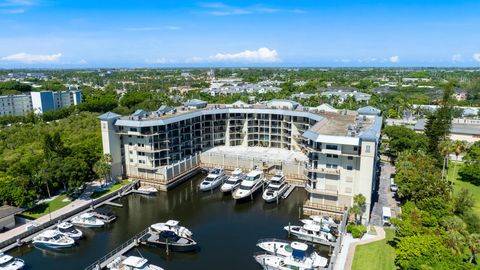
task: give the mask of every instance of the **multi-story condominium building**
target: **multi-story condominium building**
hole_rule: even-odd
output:
[[[82,101],[81,91],[41,91],[39,92],[32,92],[29,94],[14,95],[6,96],[0,96],[0,116],[13,115],[23,115],[32,112],[39,114],[47,111],[64,108],[74,105],[79,105]]]
[[[0,116],[15,115],[23,115],[28,113],[32,111],[32,103],[31,96],[23,94],[21,95],[0,96]]]
[[[283,100],[275,100],[262,104],[249,105],[239,102],[229,105],[212,105],[196,100],[186,103],[184,107],[174,108],[163,106],[156,112],[137,111],[133,115],[124,117],[110,112],[100,115],[104,153],[112,155],[112,173],[114,177],[123,176],[142,179],[147,181],[156,179],[155,175],[162,166],[171,165],[190,156],[217,146],[258,146],[280,148],[306,153],[309,161],[305,166],[305,175],[309,178],[305,185],[309,195],[309,201],[319,204],[339,207],[352,206],[353,196],[360,193],[366,196],[368,209],[377,176],[381,122],[380,111],[371,107],[366,107],[356,111],[340,110],[336,112],[319,111],[314,108],[305,108],[295,102]]]

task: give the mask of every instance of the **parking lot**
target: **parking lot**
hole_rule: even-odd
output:
[[[374,202],[372,213],[371,211],[370,224],[373,225],[382,226],[382,207],[390,207],[392,211],[392,218],[396,217],[397,214],[400,213],[400,207],[398,202],[395,198],[395,194],[390,189],[390,181],[391,175],[395,170],[393,166],[388,162],[381,161],[381,172],[377,191],[374,192],[373,197]]]

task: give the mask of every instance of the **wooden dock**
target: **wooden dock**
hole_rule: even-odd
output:
[[[146,229],[139,233],[134,236],[128,240],[118,247],[111,251],[107,254],[90,265],[85,268],[85,270],[100,270],[106,268],[106,266],[110,263],[115,259],[123,255],[132,249],[140,244],[139,238],[140,239],[141,238],[148,233],[149,229],[150,228],[146,228]]]
[[[116,207],[121,207],[119,208],[123,207],[123,205],[118,203],[110,202],[112,201],[108,201],[102,204]]]
[[[288,198],[288,197],[293,191],[296,187],[295,185],[290,185],[286,192],[282,195],[282,199],[284,199]]]

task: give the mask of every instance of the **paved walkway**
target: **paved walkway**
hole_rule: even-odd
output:
[[[390,179],[393,172],[394,174],[395,168],[391,164],[387,162],[381,161],[381,172],[378,189],[376,191],[373,195],[374,197],[374,203],[370,219],[370,224],[377,226],[383,226],[382,216],[383,212],[383,207],[390,207],[392,211],[392,217],[396,217],[400,212],[399,202],[396,200],[395,195],[390,189],[390,185],[391,183]]]
[[[337,258],[337,262],[335,264],[334,270],[349,270],[351,269],[356,246],[373,242],[381,240],[385,238],[385,232],[383,227],[375,226],[375,228],[377,235],[366,234],[360,239],[356,239],[352,238],[350,234],[347,234],[344,238],[342,243],[341,250]]]
[[[88,185],[83,194],[76,200],[72,202],[66,206],[59,209],[34,220],[35,224],[41,225],[50,221],[50,220],[68,213],[71,211],[89,204],[93,201],[90,197],[93,192],[100,184],[96,182],[92,182],[94,183]],[[9,230],[3,233],[0,233],[0,242],[2,242],[14,238],[18,235],[26,231],[27,224],[24,224]]]

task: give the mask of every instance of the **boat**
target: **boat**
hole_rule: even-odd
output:
[[[330,242],[336,241],[336,238],[330,233],[322,231],[321,226],[314,224],[305,224],[307,225],[299,226],[293,225],[284,227],[284,230],[288,231],[291,234],[299,239],[315,243],[330,245]]]
[[[122,256],[118,257],[108,264],[107,265],[107,269],[114,270],[164,270],[161,267],[148,263],[148,260],[144,258],[136,256],[130,256],[126,257]]]
[[[289,186],[287,182],[285,180],[283,173],[277,173],[272,177],[270,182],[264,192],[262,196],[263,199],[268,203],[273,202],[279,200],[284,193],[288,190]]]
[[[240,185],[245,176],[245,175],[242,170],[237,168],[238,169],[235,169],[227,180],[222,184],[221,188],[221,192],[225,193],[232,192]]]
[[[224,169],[222,168],[217,168],[219,167],[212,169],[204,180],[200,183],[199,187],[201,191],[210,191],[215,189],[221,185],[225,180],[227,177],[224,173]]]
[[[74,225],[82,227],[103,227],[105,224],[105,222],[97,218],[93,213],[89,212],[88,212],[76,216],[71,219],[71,223]]]
[[[297,242],[293,242],[290,246],[292,249],[291,255],[284,257],[284,256],[268,254],[258,254],[258,253],[254,255],[255,260],[266,270],[288,270],[292,269],[303,270],[311,270],[320,268],[325,262],[323,257],[310,257],[306,255],[307,249],[308,251],[308,246],[305,244]]]
[[[315,216],[311,216],[310,219],[302,219],[300,220],[303,224],[308,225],[316,225],[320,226],[321,231],[328,233],[330,233],[336,237],[338,236],[338,230],[337,225],[333,219],[329,217]]]
[[[253,194],[264,184],[264,180],[265,180],[263,172],[260,170],[255,169],[251,171],[250,171],[242,181],[239,187],[232,194],[233,199],[238,200],[242,200],[248,198],[253,198]]]
[[[284,240],[278,239],[261,239],[257,244],[258,247],[267,252],[274,255],[286,257],[292,256],[293,250],[292,246],[298,246],[298,242],[292,242]],[[328,263],[328,259],[319,255],[310,246],[306,252],[306,256],[310,257],[313,261],[317,262],[315,266],[322,267],[326,267]]]
[[[155,187],[151,186],[142,186],[137,189],[137,190],[144,194],[149,195],[156,194],[158,191]]]
[[[67,221],[59,223],[56,227],[56,230],[61,233],[64,234],[73,239],[79,239],[81,238],[83,234],[82,231],[79,230],[74,227],[70,222]]]
[[[193,234],[190,230],[185,227],[181,226],[179,226],[179,221],[173,220],[169,220],[164,223],[160,223],[152,224],[150,227],[150,229],[156,232],[159,232],[165,230],[169,230],[182,237],[190,238],[194,235]]]
[[[183,252],[194,251],[198,248],[197,244],[193,239],[185,237],[180,236],[171,230],[167,227],[163,230],[152,230],[150,226],[149,231],[144,236],[140,238],[140,242],[145,245],[154,247],[167,248],[171,251],[176,251]]]
[[[99,207],[92,211],[92,214],[98,219],[99,219],[105,223],[109,223],[114,221],[117,217],[115,214],[115,212],[109,208],[105,207]]]
[[[34,237],[32,243],[37,247],[43,247],[56,249],[63,248],[67,248],[72,247],[75,243],[74,239],[71,238],[64,234],[59,232],[56,230],[47,230]]]
[[[25,263],[24,260],[17,258],[15,258],[9,255],[5,254],[1,251],[0,252],[0,269],[11,270],[17,270],[22,269],[25,267]]]

